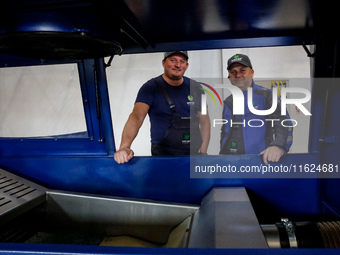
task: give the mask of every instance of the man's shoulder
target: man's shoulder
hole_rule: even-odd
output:
[[[255,89],[260,90],[264,90],[265,91],[269,90],[269,89],[260,85],[254,83],[253,86],[254,91]]]
[[[157,87],[157,83],[158,84],[162,82],[162,80],[161,76],[157,76],[157,77],[152,78],[147,81],[141,86],[140,90],[143,91],[155,91]]]
[[[190,86],[190,89],[194,89],[200,91],[201,91],[202,85],[203,83],[197,81],[193,79],[183,76],[184,80],[184,83],[188,86]]]
[[[189,83],[195,85],[199,85],[199,87],[201,83],[191,78],[189,78],[185,76],[183,76],[184,80],[184,82]]]
[[[150,79],[143,84],[143,86],[156,86],[157,82],[162,82],[163,79],[162,79],[161,75]]]
[[[140,88],[137,95],[136,102],[142,102],[148,104],[151,108],[151,106],[153,103],[154,98],[157,97],[158,94],[161,93],[159,89],[157,87],[157,82],[156,80],[161,77],[159,75],[158,77],[152,78],[143,84]]]
[[[253,86],[253,90],[255,94],[261,95],[267,97],[265,96],[272,95],[272,93],[271,89],[269,89],[265,87],[258,85],[254,83]]]

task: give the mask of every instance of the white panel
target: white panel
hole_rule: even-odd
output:
[[[0,137],[30,137],[60,135],[86,131],[86,125],[80,87],[78,70],[76,64],[69,64],[67,65],[37,66],[26,67],[4,68],[0,68],[0,74],[2,78],[0,84],[0,117],[1,121],[0,128]]]

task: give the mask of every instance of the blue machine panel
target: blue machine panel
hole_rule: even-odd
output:
[[[328,179],[321,176],[307,174],[297,177],[291,174],[288,178],[260,177],[193,178],[190,173],[191,165],[190,157],[136,157],[125,165],[117,165],[112,156],[115,150],[104,62],[102,58],[114,54],[120,54],[122,49],[124,54],[159,52],[173,50],[187,50],[316,44],[316,75],[322,77],[339,77],[339,38],[337,34],[324,36],[324,27],[337,26],[337,15],[332,5],[324,2],[301,0],[285,5],[286,1],[156,1],[121,1],[47,0],[25,1],[17,0],[3,3],[0,30],[0,37],[15,34],[25,37],[26,33],[59,33],[87,38],[100,39],[115,45],[115,50],[105,54],[84,55],[80,57],[70,54],[67,58],[58,59],[27,55],[30,48],[20,48],[21,56],[8,55],[17,53],[15,47],[10,50],[3,44],[0,48],[0,67],[66,63],[78,63],[89,139],[0,139],[0,167],[51,189],[131,198],[195,204],[200,204],[204,196],[214,187],[245,187],[260,223],[273,223],[285,217],[295,220],[336,219],[340,216],[339,177]],[[339,164],[339,119],[340,85],[336,82],[325,86],[316,85],[313,90],[311,133],[310,138],[310,154],[288,154],[279,164],[296,167],[313,164]],[[288,250],[235,250],[120,248],[50,245],[0,244],[0,254],[61,254],[65,253],[118,254],[205,254],[209,253],[220,254],[286,254]],[[259,155],[242,155],[238,156],[205,156],[194,158],[195,165],[205,166],[230,162],[237,167],[263,164]],[[307,250],[288,251],[297,254],[339,254],[339,250]],[[50,44],[49,50],[59,49]],[[94,53],[87,49],[86,53]]]

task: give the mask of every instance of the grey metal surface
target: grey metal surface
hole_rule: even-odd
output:
[[[214,188],[203,200],[200,209],[195,213],[191,233],[189,244],[189,248],[268,248],[268,246],[246,191],[244,188]]]
[[[262,229],[268,244],[269,248],[281,248],[280,238],[278,229],[276,225],[274,224],[270,224],[272,225],[266,224],[268,225],[261,225],[261,227]]]
[[[65,233],[66,232],[99,234],[105,236],[130,236],[157,244],[164,245],[168,241],[170,233],[185,220],[191,218],[185,228],[183,243],[184,247],[193,248],[269,248],[245,189],[241,188],[214,188],[202,201],[202,205],[178,204],[92,195],[49,190],[36,184],[0,169],[0,225],[33,208],[43,203],[38,211],[43,214],[38,218],[49,231]]]
[[[10,173],[0,168],[0,225],[33,208],[47,200],[46,199],[46,188],[29,181],[20,177]]]
[[[163,244],[167,242],[170,232],[177,226],[198,209],[198,206],[166,203],[160,203],[152,201],[141,201],[110,197],[92,196],[79,194],[65,193],[57,191],[47,191],[47,197],[46,210],[47,222],[51,228],[56,230],[60,229],[72,231],[88,232],[102,234],[109,236],[127,235],[156,243]]]

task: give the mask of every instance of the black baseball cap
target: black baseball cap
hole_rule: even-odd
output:
[[[170,52],[165,52],[164,55],[164,59],[165,59],[175,54],[179,54],[185,57],[186,60],[188,60],[189,56],[188,58],[188,54],[187,51],[174,51]]]
[[[243,54],[236,54],[234,55],[228,59],[227,64],[227,70],[230,70],[232,64],[237,63],[239,63],[245,66],[252,68],[252,65],[250,60],[248,56]]]

